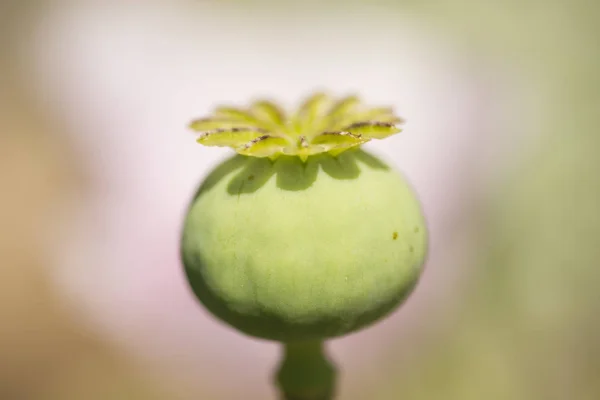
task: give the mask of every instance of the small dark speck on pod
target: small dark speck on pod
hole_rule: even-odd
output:
[[[414,252],[414,248],[411,244],[411,246],[409,246],[409,252],[412,253]]]
[[[415,227],[414,230],[415,233],[418,233],[420,231],[419,227]]]
[[[247,179],[250,181],[254,180],[255,176],[254,178],[254,175],[249,175]]]
[[[396,240],[398,238],[398,234],[397,232],[393,232],[392,238],[394,239],[392,240]]]

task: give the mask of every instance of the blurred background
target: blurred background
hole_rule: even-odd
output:
[[[369,103],[393,106],[408,121],[402,135],[367,146],[406,173],[421,195],[431,232],[431,252],[425,274],[413,296],[398,312],[372,328],[332,342],[329,349],[341,368],[339,398],[345,400],[600,399],[600,212],[600,138],[597,119],[600,115],[600,3],[592,0],[514,1],[435,0],[429,1],[137,1],[0,0],[0,400],[190,399],[276,399],[270,380],[280,350],[275,344],[246,338],[211,318],[191,297],[178,258],[178,237],[185,208],[197,184],[228,151],[201,148],[185,126],[220,103],[242,105],[258,96],[272,97],[292,105],[313,90],[324,89],[336,95],[358,93]]]

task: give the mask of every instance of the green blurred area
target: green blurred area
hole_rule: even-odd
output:
[[[534,128],[539,137],[531,153],[494,192],[494,198],[482,206],[486,217],[482,229],[486,246],[478,250],[479,257],[462,298],[460,317],[440,330],[427,335],[423,352],[409,360],[409,368],[394,368],[407,360],[392,349],[383,362],[385,367],[377,383],[378,390],[349,394],[351,399],[492,399],[600,399],[600,270],[597,263],[600,258],[600,137],[598,123],[600,108],[600,2],[579,0],[500,2],[465,0],[422,2],[387,1],[380,6],[417,15],[439,30],[491,57],[504,60],[532,82],[540,112]],[[21,75],[19,45],[31,16],[46,2],[1,0],[0,11],[0,299],[0,399],[14,400],[127,399],[182,399],[169,389],[172,384],[140,376],[134,366],[107,344],[85,331],[64,311],[44,270],[44,253],[37,237],[37,226],[50,218],[48,204],[85,185],[56,121],[28,99],[27,76]],[[338,7],[362,7],[364,3],[330,2],[321,6],[330,11]],[[271,7],[269,2],[243,2],[249,10]],[[195,398],[215,398],[205,393],[197,393]],[[314,12],[322,12],[316,2]]]

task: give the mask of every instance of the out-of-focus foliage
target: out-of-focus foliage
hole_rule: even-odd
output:
[[[597,399],[600,395],[600,384],[597,378],[600,367],[600,301],[597,285],[600,280],[599,258],[600,219],[598,211],[600,202],[600,136],[597,120],[600,109],[600,81],[594,72],[600,70],[600,34],[597,22],[600,15],[600,3],[587,1],[539,3],[533,2],[505,3],[449,1],[436,12],[436,20],[481,47],[481,51],[495,53],[510,60],[515,69],[523,70],[536,84],[536,101],[540,103],[539,138],[529,158],[518,166],[505,184],[495,190],[489,205],[486,226],[488,246],[483,248],[461,311],[462,317],[430,340],[427,356],[414,361],[413,373],[399,378],[380,398],[438,399]]]

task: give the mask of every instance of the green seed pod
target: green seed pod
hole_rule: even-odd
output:
[[[191,126],[203,132],[198,141],[207,145],[232,146],[239,154],[217,166],[202,184],[188,211],[182,236],[182,257],[188,280],[196,296],[216,317],[249,335],[283,342],[319,340],[346,334],[371,324],[394,310],[407,296],[418,281],[427,250],[427,237],[423,215],[413,190],[402,176],[379,159],[360,149],[359,145],[373,138],[381,138],[400,131],[394,125],[400,121],[387,109],[363,109],[354,97],[335,102],[325,95],[316,95],[307,101],[296,115],[288,118],[271,102],[258,102],[248,111],[220,108],[213,119],[197,120]]]

